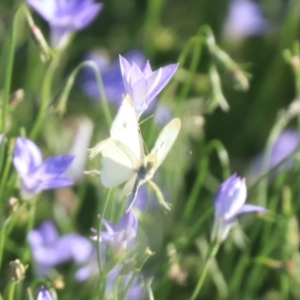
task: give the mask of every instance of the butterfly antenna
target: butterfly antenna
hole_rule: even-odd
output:
[[[143,124],[145,122],[154,117],[154,114],[151,115],[139,122],[139,125]]]

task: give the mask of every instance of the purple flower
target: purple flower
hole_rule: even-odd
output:
[[[39,276],[43,276],[47,274],[49,270],[58,265],[67,261],[73,260],[78,264],[82,264],[86,262],[92,253],[93,249],[91,242],[87,238],[83,237],[76,233],[71,233],[60,236],[59,235],[54,225],[51,221],[44,221],[38,229],[31,230],[28,235],[27,239],[31,249],[32,255],[36,264],[36,272]]]
[[[121,288],[125,289],[130,282],[132,277],[131,276],[133,275],[121,275],[120,272],[122,269],[122,265],[117,265],[115,268],[110,271],[107,277],[107,286],[106,284],[107,293],[113,295],[114,287],[115,283],[116,284]],[[139,276],[136,275],[132,282],[130,287],[124,299],[127,300],[140,300],[142,297],[142,289],[139,281]]]
[[[107,230],[100,233],[100,241],[104,244],[109,245],[117,254],[124,251],[129,248],[133,246],[135,239],[138,225],[137,220],[133,212],[130,210],[129,212],[124,214],[117,224],[114,224],[108,221],[103,220],[103,224]],[[92,239],[97,240],[97,235]]]
[[[259,5],[255,2],[251,0],[233,0],[230,5],[229,12],[227,18],[225,22],[224,33],[227,38],[241,39],[250,36],[263,34],[266,25],[266,21],[263,17],[261,9]]]
[[[101,10],[103,5],[100,3],[96,3],[92,0],[27,0],[27,3],[48,22],[51,30],[50,36],[51,44],[54,48],[61,48],[68,42],[70,35],[74,32],[85,28],[93,21]]]
[[[51,300],[53,299],[48,290],[42,285],[38,294],[37,300]]]
[[[118,60],[116,60],[111,63],[109,61],[105,56],[100,54],[101,53],[92,52],[85,57],[85,60],[89,60],[94,61],[97,65],[99,69],[102,79],[106,97],[109,102],[113,104],[118,108],[122,101],[125,91],[122,77]],[[85,93],[90,97],[96,101],[99,101],[99,88],[96,80],[94,71],[90,67],[84,68],[83,79],[83,88]],[[146,60],[144,56],[141,52],[137,50],[133,50],[125,54],[124,57],[131,63],[135,62],[138,66],[142,66],[145,64]]]
[[[24,199],[31,197],[43,190],[58,188],[72,185],[74,183],[63,174],[72,162],[75,156],[70,155],[58,155],[50,157],[43,161],[41,152],[35,144],[30,140],[22,137],[17,137],[15,147],[13,161],[15,169],[17,170],[22,180],[21,194]]]
[[[268,170],[272,169],[293,152],[298,146],[300,142],[299,136],[296,130],[289,129],[282,132],[277,138],[274,143],[271,147],[271,150],[269,159]],[[260,154],[255,157],[251,163],[249,176],[253,179],[261,175],[262,171],[263,162],[264,154]],[[280,168],[285,169],[292,167],[293,162],[289,161],[285,165]]]
[[[212,233],[212,240],[216,240],[219,242],[223,241],[227,236],[236,219],[238,215],[245,213],[256,212],[266,212],[267,210],[262,207],[253,205],[245,204],[247,193],[245,179],[238,178],[236,174],[234,174],[221,184],[219,188],[214,197],[214,203],[215,211],[213,228]]]
[[[149,208],[153,210],[156,206],[157,208],[157,202],[154,195],[152,191],[148,191],[145,185],[142,185],[138,190],[134,205],[134,208],[139,210],[142,211]]]
[[[154,117],[154,122],[159,125],[163,126],[167,124],[172,118],[171,112],[169,107],[166,105],[158,105],[155,112]]]
[[[132,100],[138,117],[146,110],[150,103],[159,93],[165,86],[169,81],[174,74],[177,69],[179,64],[172,64],[165,67],[162,67],[157,70],[153,72],[148,60],[146,64],[143,68],[138,67],[136,63],[130,64],[125,58],[120,55],[120,66],[126,93],[129,94]]]

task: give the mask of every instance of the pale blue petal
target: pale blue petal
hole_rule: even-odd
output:
[[[51,295],[47,289],[43,286],[42,285],[38,294],[37,300],[53,300],[53,299]]]
[[[234,174],[222,183],[216,194],[214,198],[215,214],[216,218],[222,218],[227,220],[231,219],[245,202],[247,193],[246,186],[244,177],[243,180]]]
[[[146,78],[152,74],[152,71],[149,60],[147,60],[147,61],[143,68],[141,68],[143,73]]]
[[[244,214],[245,213],[260,212],[265,213],[269,211],[263,207],[249,204],[246,204],[242,206],[236,213],[236,215]]]
[[[45,190],[58,188],[70,186],[74,184],[73,181],[68,178],[67,178],[63,176],[59,176],[61,177],[57,177],[49,179],[48,179],[40,183],[40,190]]]
[[[50,42],[52,47],[56,49],[62,48],[68,44],[70,37],[74,30],[71,29],[66,27],[56,26],[51,26],[50,37]]]
[[[38,173],[40,174],[40,178],[41,180],[45,180],[49,178],[53,178],[65,172],[70,165],[74,159],[73,155],[66,154],[62,154],[60,155],[56,155],[48,158],[43,162],[39,168]]]
[[[40,15],[47,21],[49,22],[55,17],[56,7],[56,1],[52,0],[27,0],[27,4],[29,5]]]
[[[78,30],[84,29],[86,27],[95,19],[98,14],[102,9],[103,5],[99,3],[91,3],[91,4],[87,6],[87,5],[81,10],[80,11],[76,17],[75,15],[74,22],[74,28]]]
[[[36,169],[42,162],[42,155],[38,147],[30,140],[22,137],[18,137],[16,140],[14,151],[14,164],[20,176],[24,176],[33,173]]]
[[[179,65],[178,62],[177,64],[173,64],[163,67],[156,71],[152,73],[150,77],[147,78],[148,86],[149,84],[149,89],[147,97],[147,105],[155,97],[157,96],[170,80],[176,71]]]

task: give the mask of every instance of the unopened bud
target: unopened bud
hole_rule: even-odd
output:
[[[53,287],[58,290],[60,290],[64,289],[65,285],[64,278],[61,276],[57,277],[53,282]]]
[[[17,90],[13,93],[10,95],[9,102],[10,107],[14,108],[23,100],[24,96],[24,94],[25,94],[23,89],[19,89]]]
[[[18,199],[14,197],[10,197],[7,202],[6,206],[6,210],[8,214],[10,214],[14,213],[18,210],[19,206],[19,201]]]
[[[145,251],[146,255],[151,256],[155,255],[155,252],[151,251],[149,247],[147,247]]]
[[[36,25],[32,24],[30,27],[30,31],[32,38],[33,36],[34,41],[38,47],[41,55],[41,60],[44,62],[50,59],[50,49],[41,31]]]
[[[28,265],[24,266],[19,259],[17,259],[15,260],[10,262],[11,276],[12,280],[15,281],[19,281],[24,279],[25,277],[26,270],[28,267]]]
[[[213,45],[209,45],[209,49],[212,56],[215,60],[218,65],[226,70],[231,75],[234,82],[234,86],[236,89],[245,91],[249,89],[249,80],[246,73],[242,70],[236,62],[232,60],[232,58],[224,51],[215,44],[211,44]]]
[[[222,90],[220,77],[218,72],[214,64],[212,64],[209,69],[209,76],[211,88],[210,93],[210,100],[211,102],[209,106],[209,110],[212,111],[216,106],[220,106],[222,110],[227,111],[229,110],[229,106],[223,94]]]

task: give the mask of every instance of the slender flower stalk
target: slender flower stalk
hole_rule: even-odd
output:
[[[204,282],[204,280],[207,274],[208,268],[209,270],[209,265],[212,260],[216,255],[218,251],[220,244],[217,242],[213,242],[215,243],[212,243],[208,252],[207,258],[201,274],[197,283],[197,285],[190,299],[188,300],[195,300],[197,297],[199,293]]]
[[[222,241],[224,241],[228,235],[230,230],[234,224],[238,215],[245,213],[256,212],[267,212],[266,208],[254,205],[245,204],[247,192],[246,186],[244,178],[239,178],[235,173],[221,184],[214,197],[214,205],[215,211],[214,222],[211,237],[212,241],[205,264],[195,289],[190,299],[191,300],[195,300],[199,294],[208,270],[210,262],[216,255]]]

